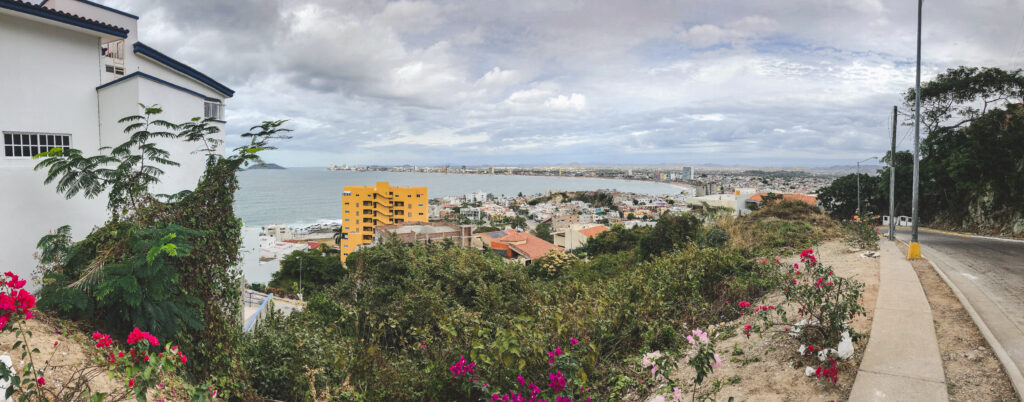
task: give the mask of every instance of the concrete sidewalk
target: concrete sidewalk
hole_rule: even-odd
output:
[[[948,394],[930,306],[914,269],[894,243],[884,240],[880,241],[880,279],[878,297],[869,341],[850,395],[850,401],[948,401]]]

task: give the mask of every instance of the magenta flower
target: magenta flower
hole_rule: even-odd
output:
[[[549,382],[548,386],[556,393],[559,393],[563,391],[565,387],[567,382],[565,377],[559,370],[554,373],[549,373]]]

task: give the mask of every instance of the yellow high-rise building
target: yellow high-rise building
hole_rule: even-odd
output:
[[[377,182],[375,186],[345,186],[342,200],[342,227],[348,238],[340,242],[340,258],[344,262],[348,255],[362,245],[369,244],[374,240],[375,226],[411,222],[428,222],[428,187],[393,187],[387,182]]]

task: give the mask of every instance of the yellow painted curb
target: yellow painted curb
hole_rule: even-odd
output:
[[[930,231],[928,232],[938,233],[963,237],[973,237],[972,235],[968,234],[953,232],[935,229],[920,227],[919,230]]]
[[[920,243],[916,242],[910,242],[908,249],[908,255],[907,260],[921,259],[922,258],[921,254]]]

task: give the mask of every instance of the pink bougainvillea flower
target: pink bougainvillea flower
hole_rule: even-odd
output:
[[[129,344],[133,344],[141,340],[145,340],[152,346],[159,346],[160,343],[156,337],[147,332],[142,331],[135,327],[132,332],[128,335],[127,342]]]
[[[517,376],[517,380],[518,382],[521,386],[525,386],[525,381],[523,377],[521,376]]]
[[[567,382],[565,377],[559,370],[554,373],[549,373],[549,382],[548,386],[552,389],[553,392],[557,394],[563,391],[565,387]]]
[[[574,346],[578,344],[579,342],[576,338],[572,337],[574,338],[570,338],[570,345]]]
[[[475,363],[467,363],[466,359],[462,356],[460,356],[460,360],[456,363],[452,365],[449,369],[455,378],[458,378],[460,376],[475,372]]]

